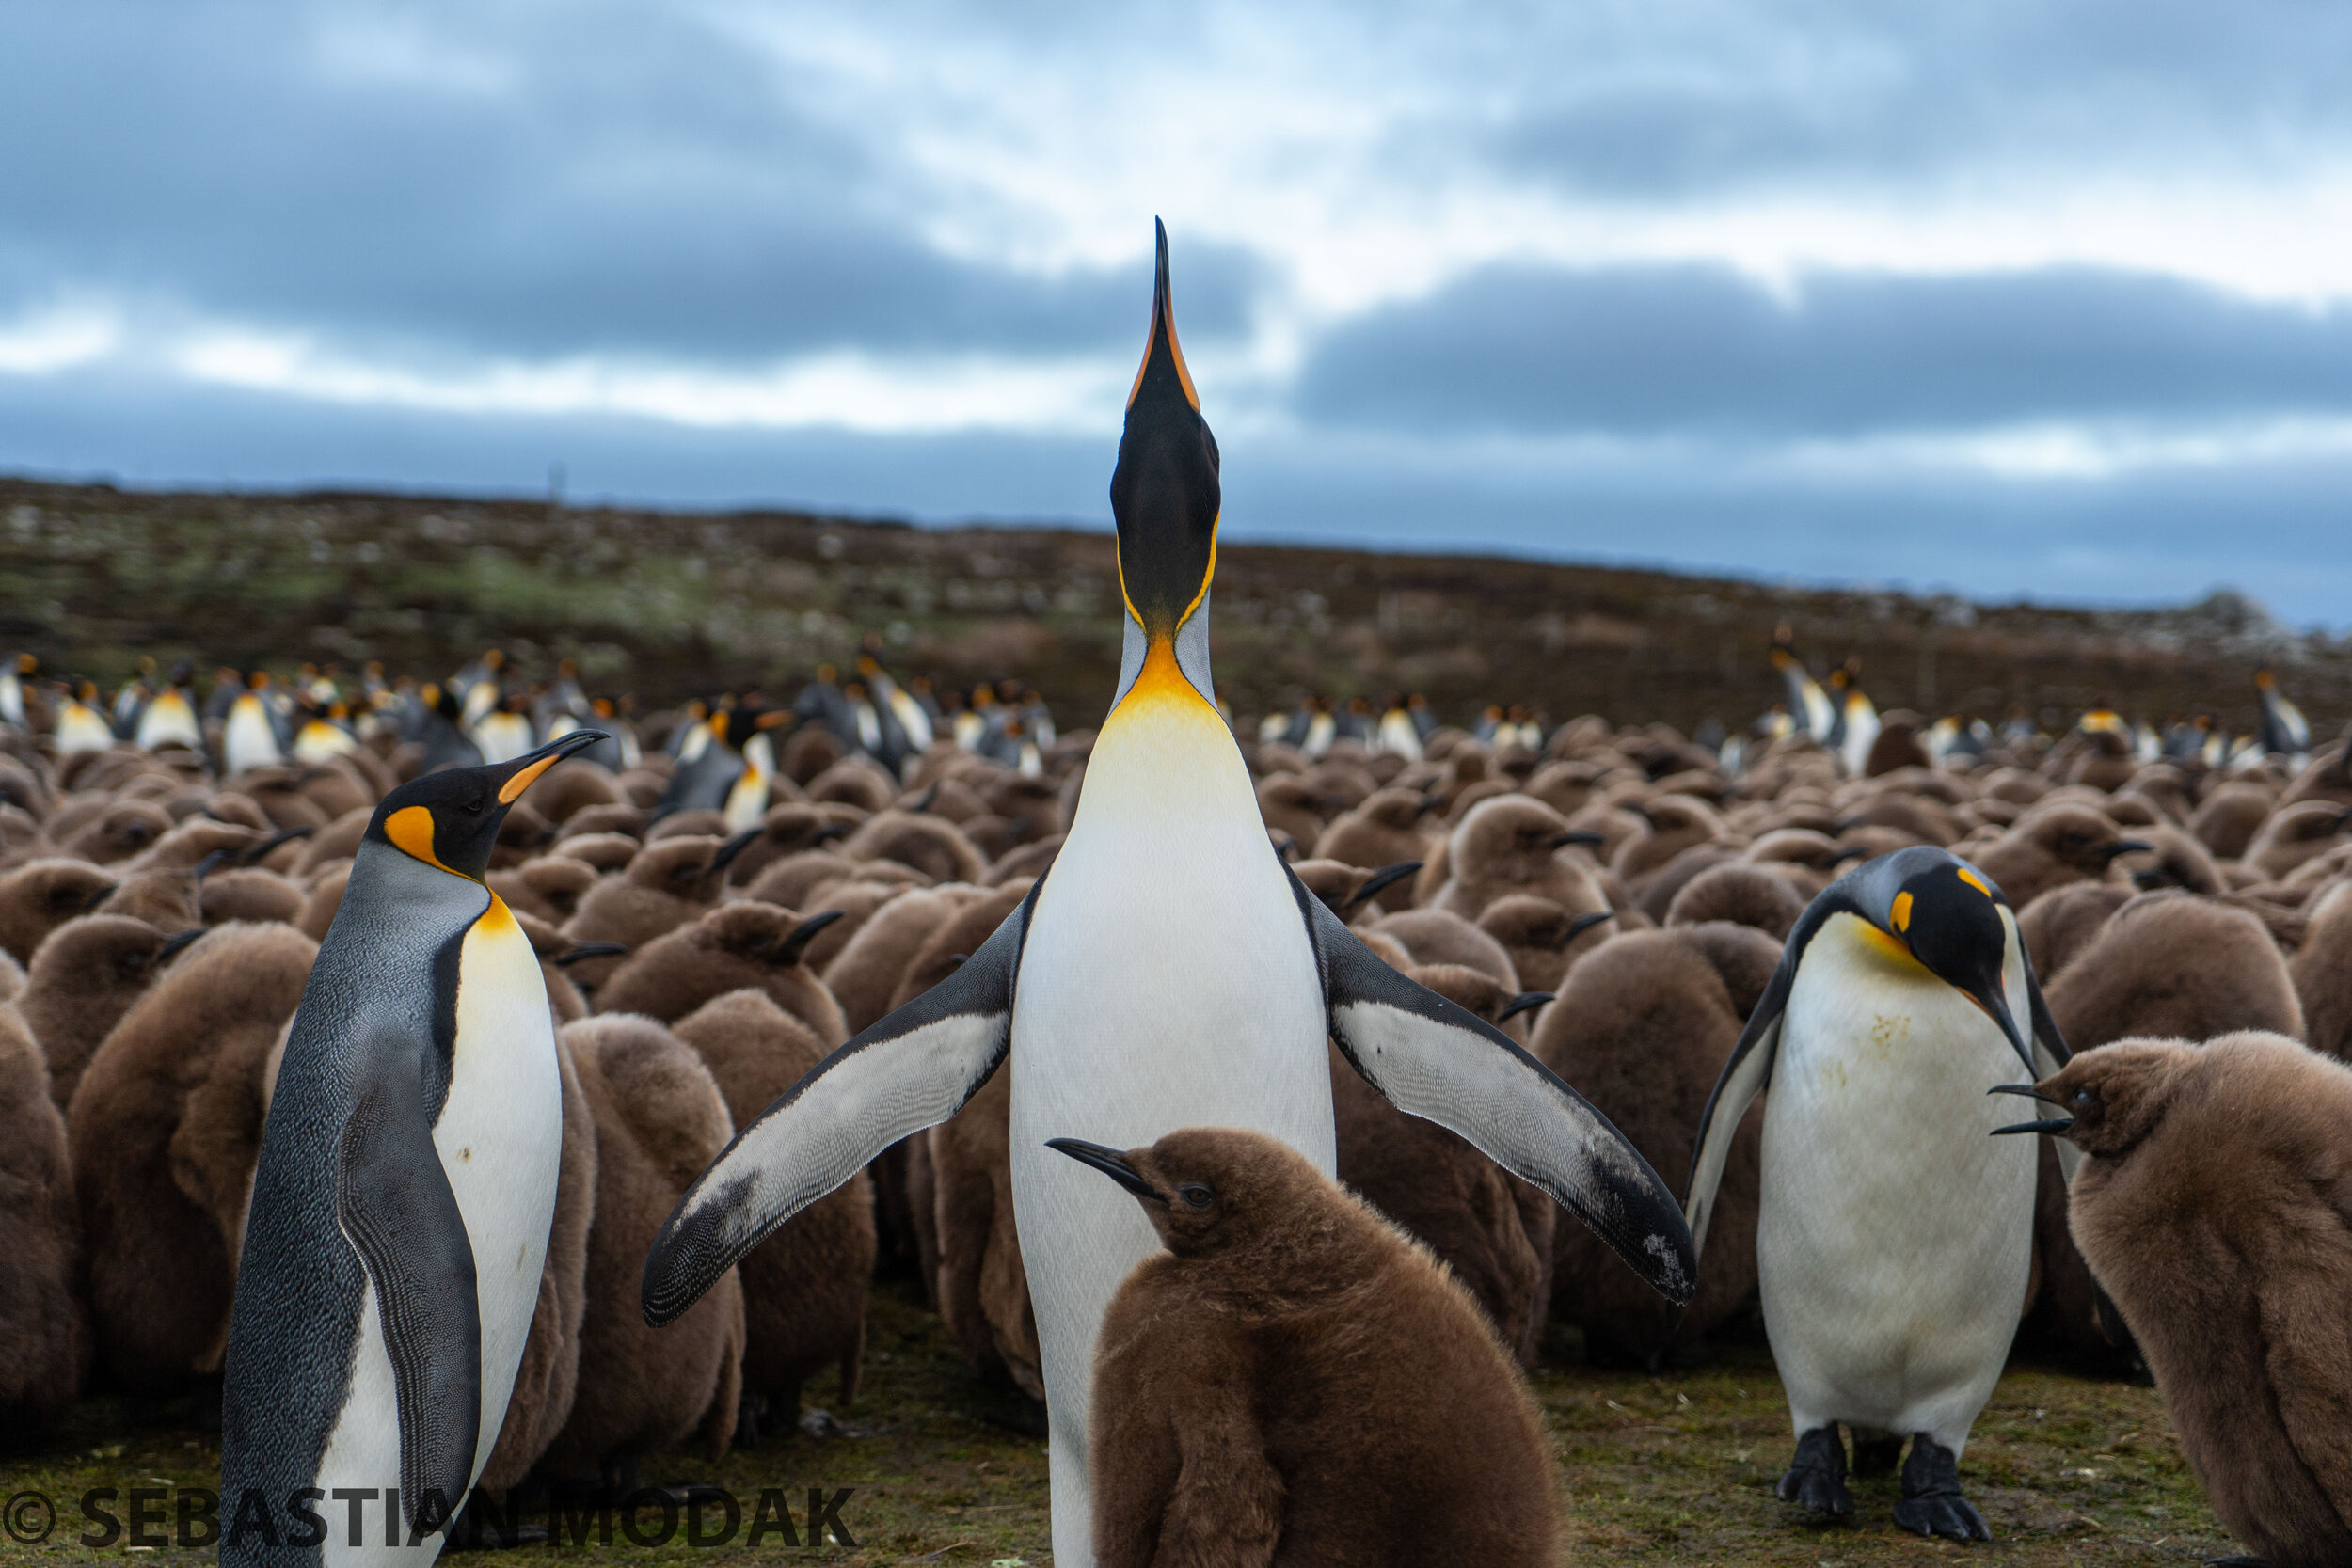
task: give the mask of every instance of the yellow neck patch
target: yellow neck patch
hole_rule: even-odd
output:
[[[412,857],[453,875],[460,875],[438,859],[434,849],[434,825],[431,811],[424,806],[412,806],[394,813],[385,823],[386,835],[394,846]]]
[[[1854,922],[1866,944],[1881,956],[1907,969],[1923,973],[1929,973],[1905,943],[1856,915]]]
[[[1213,707],[1193,686],[1181,668],[1170,638],[1152,638],[1140,672],[1114,710],[1112,720],[1168,705],[1214,713]]]

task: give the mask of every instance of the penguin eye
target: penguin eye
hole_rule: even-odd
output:
[[[469,816],[480,816],[486,808],[486,802],[482,797],[477,797],[466,802],[463,808]]]
[[[1214,1202],[1214,1194],[1208,1186],[1194,1181],[1179,1185],[1177,1195],[1192,1209],[1204,1210]]]
[[[2072,1103],[2078,1109],[2087,1108],[2092,1103],[2094,1097],[2090,1087],[2081,1087],[2074,1091],[2072,1097]]]

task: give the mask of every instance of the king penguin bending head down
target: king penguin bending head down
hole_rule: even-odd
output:
[[[1658,1290],[1678,1303],[1693,1289],[1694,1253],[1672,1192],[1604,1117],[1502,1033],[1382,964],[1290,874],[1268,840],[1237,744],[1213,703],[1207,620],[1220,504],[1219,459],[1173,329],[1165,231],[1159,232],[1152,317],[1111,485],[1126,621],[1119,691],[1093,748],[1073,825],[1052,869],[990,940],[946,980],[846,1043],[747,1127],[687,1194],[648,1256],[643,1294],[649,1323],[671,1322],[737,1259],[800,1209],[846,1181],[892,1141],[949,1117],[1012,1054],[1011,1180],[1023,1256],[1036,1314],[1048,1399],[1056,1561],[1090,1563],[1087,1406],[1094,1340],[1106,1306],[1127,1273],[1160,1243],[1133,1201],[1046,1147],[1057,1135],[1136,1148],[1185,1125],[1248,1127],[1283,1140],[1328,1175],[1336,1161],[1326,1037],[1393,1104],[1447,1126],[1576,1212]]]

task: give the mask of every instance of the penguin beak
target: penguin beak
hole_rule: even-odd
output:
[[[2003,997],[1995,987],[1988,987],[1980,990],[1966,987],[1958,987],[1963,992],[1996,1023],[2029,1072],[2036,1069],[2030,1048],[2018,1027]]]
[[[2131,839],[2122,839],[2102,847],[2099,852],[2103,858],[2110,861],[2124,854],[2142,852],[2153,852],[2153,847],[2147,843]]]
[[[743,830],[726,840],[713,856],[705,870],[719,870],[726,866],[765,832],[763,825]]]
[[[847,911],[835,910],[821,912],[803,920],[777,944],[772,953],[772,960],[779,967],[796,963],[810,942],[825,928],[845,917]]]
[[[205,934],[207,927],[198,927],[179,932],[169,937],[156,954],[155,961],[159,963],[169,958],[184,949]]]
[[[1108,1176],[1142,1200],[1166,1205],[1169,1199],[1131,1165],[1121,1151],[1073,1138],[1057,1138],[1047,1141],[1046,1146]]]
[[[531,784],[557,763],[569,756],[610,738],[605,732],[579,728],[509,765],[498,790],[497,800],[501,806],[510,806],[518,800]]]
[[[1343,905],[1343,909],[1350,909],[1369,900],[1392,884],[1415,874],[1422,868],[1423,862],[1408,861],[1387,865],[1372,873],[1365,881]]]
[[[1496,1017],[1495,1022],[1499,1024],[1522,1012],[1531,1012],[1556,999],[1556,993],[1539,990],[1523,991],[1512,999]]]
[[[1549,847],[1555,849],[1573,845],[1597,846],[1606,843],[1605,835],[1587,830],[1574,830],[1553,835],[1548,842]],[[1645,812],[1643,816],[1645,822],[1649,819]]]
[[[2068,1116],[2019,1123],[1994,1129],[1990,1136],[2024,1133],[2043,1133],[2062,1135],[2071,1132],[2075,1124],[2075,1117]],[[2060,1103],[2056,1098],[2043,1092],[2034,1084],[1994,1085],[1987,1094],[2009,1094],[2031,1099],[2054,1104]]]
[[[1614,917],[1615,911],[1612,910],[1604,910],[1579,916],[1572,921],[1567,931],[1567,941],[1572,942],[1585,931]]]
[[[590,942],[581,944],[555,957],[550,960],[559,967],[566,968],[577,963],[598,958],[622,956],[630,951],[626,944],[614,942]]]

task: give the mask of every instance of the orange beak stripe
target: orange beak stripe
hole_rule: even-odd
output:
[[[501,805],[511,805],[521,797],[528,787],[558,761],[563,759],[557,756],[549,756],[531,765],[516,773],[501,787],[498,798]]]

